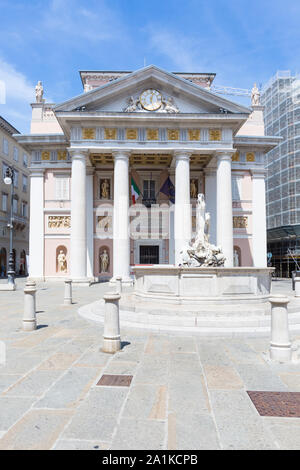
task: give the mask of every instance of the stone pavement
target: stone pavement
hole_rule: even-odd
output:
[[[53,283],[40,284],[37,295],[38,329],[33,332],[22,332],[23,295],[24,279],[17,279],[18,289],[14,292],[0,292],[0,339],[6,343],[6,365],[0,365],[0,449],[167,449],[171,450],[222,449],[300,449],[300,418],[286,418],[260,417],[245,390],[276,391],[300,391],[300,365],[271,364],[265,361],[264,352],[268,350],[269,337],[205,338],[195,335],[158,333],[142,330],[121,328],[123,349],[114,356],[100,352],[103,327],[80,318],[77,313],[78,307],[98,299],[109,289],[107,284],[98,284],[91,287],[74,289],[74,304],[69,307],[62,306],[64,285]],[[124,374],[134,376],[130,387],[96,386],[102,374]],[[275,292],[290,292],[290,282],[281,281],[274,284]]]

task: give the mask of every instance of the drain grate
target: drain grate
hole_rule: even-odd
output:
[[[248,394],[258,412],[261,416],[284,417],[300,417],[300,392],[277,392],[255,391],[247,391]]]
[[[129,375],[112,375],[104,374],[101,378],[96,385],[99,386],[118,386],[129,387],[131,383],[133,376]]]

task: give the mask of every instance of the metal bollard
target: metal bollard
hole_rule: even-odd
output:
[[[122,277],[120,276],[116,276],[115,281],[116,279],[116,293],[121,294],[122,292]]]
[[[288,315],[287,306],[289,300],[287,297],[278,295],[279,296],[273,296],[269,298],[271,305],[271,330],[270,355],[270,359],[281,362],[289,362],[291,359],[292,350],[289,335]]]
[[[121,349],[120,327],[119,320],[119,301],[121,297],[119,293],[108,293],[103,296],[105,303],[104,331],[103,336],[103,344],[102,351],[113,354]]]
[[[23,325],[23,329],[26,331],[32,331],[36,329],[36,314],[34,306],[34,302],[36,289],[34,286],[25,286],[24,291],[24,304]]]
[[[36,306],[36,282],[32,280],[28,280],[27,279],[25,287],[26,286],[27,287],[33,287],[35,288],[34,301],[34,309],[35,313],[37,311]]]
[[[63,282],[65,282],[64,299],[64,305],[71,305],[72,303],[72,281],[71,279],[67,279]]]
[[[295,294],[295,298],[300,297],[300,277],[296,276],[294,278]]]

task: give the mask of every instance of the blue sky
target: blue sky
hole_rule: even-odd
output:
[[[0,114],[8,120],[22,132],[28,132],[31,113],[29,103],[34,100],[34,87],[39,79],[44,83],[45,98],[57,103],[77,95],[82,91],[78,70],[133,70],[143,67],[145,59],[147,65],[154,64],[169,71],[216,72],[215,84],[250,89],[254,83],[263,84],[278,70],[299,71],[300,47],[299,21],[300,15],[300,0],[151,0],[13,0],[0,0],[1,27],[0,32],[0,79],[6,83],[6,104],[0,104]]]

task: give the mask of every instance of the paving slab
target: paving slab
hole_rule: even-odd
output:
[[[95,368],[71,368],[57,381],[54,384],[40,400],[35,403],[35,408],[56,408],[54,409],[74,407],[79,400],[84,396],[100,374],[100,370]]]
[[[151,420],[135,419],[123,418],[119,425],[111,447],[112,450],[160,450],[165,448],[165,423]]]
[[[43,450],[50,449],[58,437],[60,433],[70,418],[72,413],[65,411],[41,410],[31,410],[10,429],[0,440],[0,449],[11,450]]]

